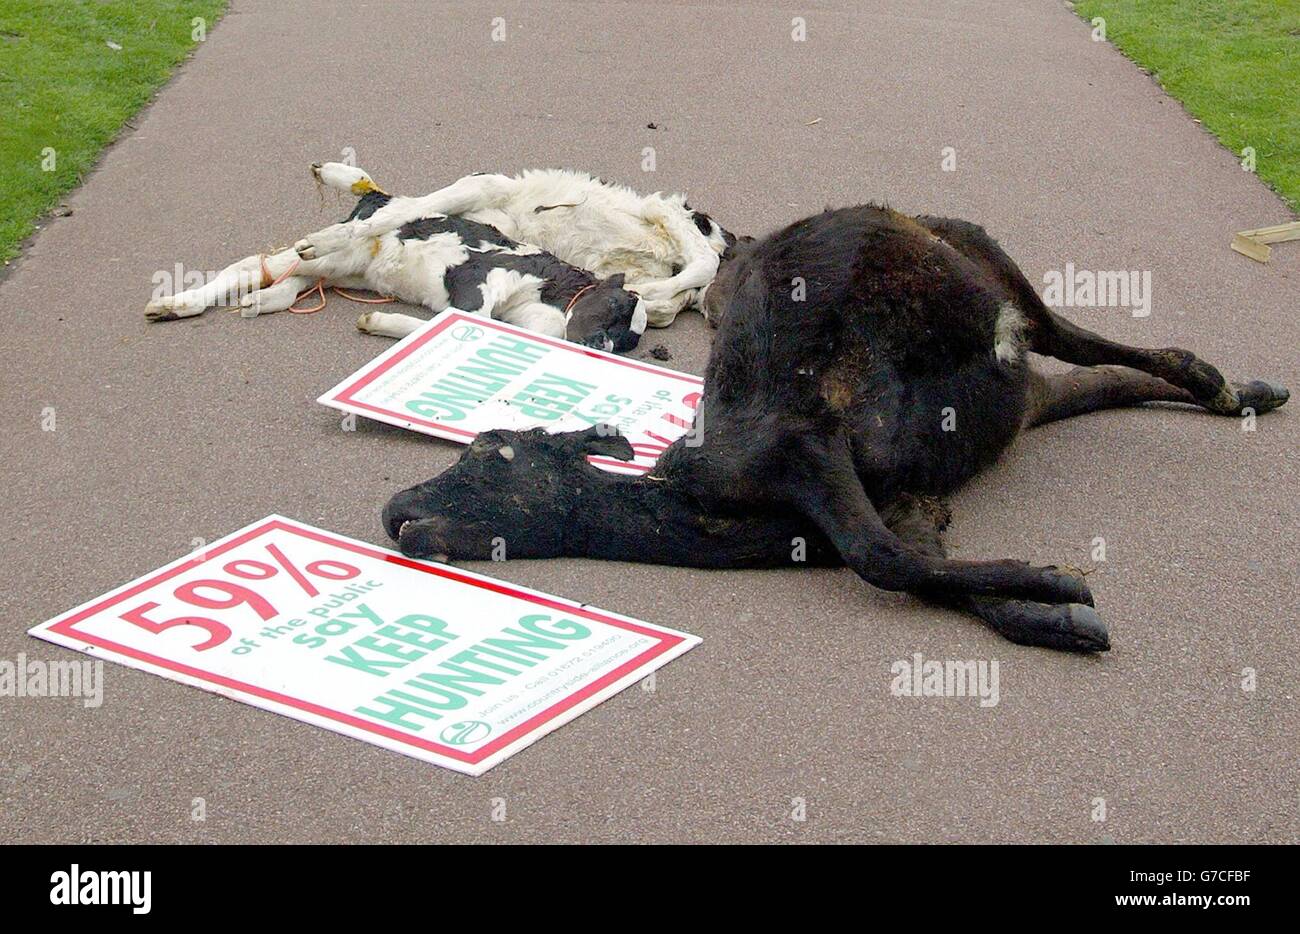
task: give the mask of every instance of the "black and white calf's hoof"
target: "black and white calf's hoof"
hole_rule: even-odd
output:
[[[1023,645],[1049,648],[1057,650],[1087,653],[1104,652],[1110,650],[1110,640],[1107,628],[1094,608],[1084,604],[1045,604],[1026,601],[1017,601],[976,598],[976,610],[993,628],[1010,641]]]
[[[353,239],[352,231],[346,223],[339,223],[323,229],[296,242],[293,248],[302,260],[314,260],[344,249]]]
[[[156,322],[176,320],[202,314],[208,305],[201,298],[184,293],[152,300],[146,305],[145,316],[147,320]]]
[[[415,331],[426,322],[410,315],[373,311],[361,314],[356,321],[356,328],[364,333],[391,338],[402,339]]]

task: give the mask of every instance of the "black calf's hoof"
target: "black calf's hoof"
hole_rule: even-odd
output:
[[[1239,403],[1238,415],[1248,408],[1259,414],[1278,408],[1289,400],[1289,391],[1280,385],[1257,380],[1246,383],[1234,383],[1233,387]]]
[[[1005,637],[1018,644],[1043,647],[1065,651],[1094,653],[1108,651],[1110,643],[1107,629],[1094,607],[1077,603],[1053,605],[1020,601],[1000,601],[980,614]]]
[[[1050,566],[1045,571],[1057,602],[1065,604],[1083,604],[1090,607],[1095,604],[1082,570],[1066,566]]]

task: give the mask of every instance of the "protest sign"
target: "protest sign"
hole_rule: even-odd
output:
[[[28,631],[33,636],[204,689],[476,776],[695,646],[699,638],[451,567],[424,562],[274,515]]]
[[[494,320],[455,310],[444,312],[317,399],[323,404],[408,429],[467,444],[482,430],[544,428],[553,432],[583,429],[603,422],[617,427],[630,441],[637,457],[630,464],[612,458],[592,457],[592,463],[615,472],[646,473],[669,444],[690,431],[703,382],[697,377],[541,335]]]

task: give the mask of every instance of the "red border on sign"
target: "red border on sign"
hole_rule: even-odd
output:
[[[469,439],[474,438],[477,433],[411,414],[378,407],[356,399],[354,394],[391,369],[434,337],[456,323],[467,323],[526,338],[535,342],[582,356],[592,357],[637,370],[675,378],[699,388],[703,386],[703,380],[696,376],[634,362],[618,356],[607,354],[566,341],[562,341],[514,328],[488,318],[481,318],[461,312],[453,312],[407,346],[350,384],[342,387],[330,395],[331,400],[345,402],[355,407],[389,417],[397,417],[409,422]],[[627,468],[629,463],[617,460],[592,457],[592,462]]]
[[[641,666],[684,641],[684,637],[651,629],[537,594],[528,593],[501,582],[470,577],[448,566],[426,564],[273,518],[206,553],[205,557],[192,559],[140,581],[122,593],[110,596],[51,624],[47,630],[209,683],[253,695],[470,764],[478,764]],[[76,624],[161,583],[204,564],[268,532],[277,529],[389,563],[406,567],[657,639],[660,643],[471,753],[359,718],[353,715],[167,659],[75,629]]]

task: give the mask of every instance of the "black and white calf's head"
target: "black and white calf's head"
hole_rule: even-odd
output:
[[[384,529],[406,556],[419,558],[487,560],[502,546],[510,558],[541,558],[562,556],[566,526],[571,513],[582,506],[584,482],[574,482],[575,474],[584,473],[595,483],[611,476],[586,462],[590,454],[629,460],[635,455],[629,442],[608,426],[597,425],[583,431],[549,434],[540,428],[527,431],[491,430],[478,435],[453,466],[434,478],[394,494],[381,513]]]
[[[368,173],[358,167],[336,162],[311,163],[310,170],[314,178],[324,186],[362,196],[370,192],[381,192]]]
[[[624,275],[620,273],[583,287],[570,300],[565,311],[565,336],[568,340],[601,350],[618,353],[626,353],[636,347],[647,325],[647,314],[644,301],[635,293],[624,288]]]

